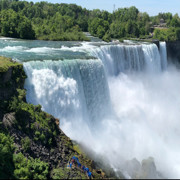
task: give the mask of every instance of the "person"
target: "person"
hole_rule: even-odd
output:
[[[70,168],[72,168],[72,163],[70,163]]]
[[[85,168],[85,170],[88,174],[89,172],[89,168]]]
[[[76,160],[76,157],[74,156],[73,155],[72,160]]]
[[[72,159],[72,163],[76,162],[74,161],[76,160]]]
[[[88,175],[89,179],[91,179],[92,174],[89,170]]]
[[[70,168],[72,168],[72,163],[69,163],[67,167]]]
[[[76,162],[79,162],[79,159],[76,157],[75,156],[76,160],[75,158]]]
[[[74,156],[73,155],[72,160],[75,164],[76,163],[79,162],[78,158]]]
[[[81,168],[81,163],[78,161],[77,163],[79,168]]]
[[[82,169],[85,173],[85,166],[83,164]]]

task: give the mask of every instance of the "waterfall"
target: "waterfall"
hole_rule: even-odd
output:
[[[24,63],[24,68],[28,76],[25,86],[27,90],[27,101],[34,104],[41,104],[43,109],[47,112],[62,120],[67,121],[72,121],[72,119],[75,121],[86,121],[90,125],[96,124],[96,121],[100,121],[110,109],[110,100],[108,86],[102,63],[101,61],[97,60],[67,60],[63,61],[33,61]]]
[[[24,68],[28,77],[25,84],[27,91],[27,101],[34,104],[41,104],[43,109],[49,113],[60,119],[60,125],[63,131],[72,139],[81,143],[99,157],[103,157],[110,166],[118,171],[126,170],[122,163],[131,159],[136,158],[140,161],[150,156],[154,157],[158,170],[162,172],[165,177],[175,178],[180,177],[180,170],[179,165],[180,161],[179,154],[180,145],[179,141],[180,129],[179,119],[180,115],[178,108],[180,104],[180,97],[178,96],[180,89],[180,72],[174,68],[167,68],[166,43],[160,42],[160,51],[155,44],[117,45],[104,45],[99,47],[95,46],[85,49],[89,54],[99,59],[89,60],[73,60],[53,61],[49,60],[39,61],[32,61],[24,63]],[[69,51],[73,50],[69,47]]]
[[[167,69],[167,53],[166,46],[166,42],[160,42],[160,48],[161,62],[161,66],[163,70]]]
[[[160,72],[164,69],[166,68],[165,63],[167,62],[167,58],[164,57],[165,52],[166,52],[164,43],[160,43],[163,48],[161,46],[163,53],[160,54],[156,45],[154,44],[131,45],[113,45],[103,46],[97,49],[93,50],[92,49],[92,54],[98,58],[102,61],[105,67],[107,73],[112,76],[112,75],[116,76],[121,72],[130,72],[134,71],[141,72],[139,71],[152,72]],[[161,64],[162,62],[163,66]]]
[[[75,60],[53,61],[49,60],[43,61],[32,61],[24,63],[24,68],[28,76],[25,86],[27,90],[27,101],[34,104],[41,104],[44,110],[58,118],[65,121],[71,121],[75,119],[79,121],[86,121],[89,125],[96,124],[97,120],[99,122],[111,112],[111,103],[108,84],[107,81],[106,76],[116,76],[122,72],[130,72],[134,71],[141,72],[158,72],[167,67],[165,66],[167,59],[165,56],[166,51],[165,47],[165,43],[160,43],[160,52],[155,44],[129,45],[108,45],[90,49],[91,54],[98,58],[100,60]]]

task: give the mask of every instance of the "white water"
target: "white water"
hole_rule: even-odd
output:
[[[108,112],[110,112],[110,102],[109,91],[103,67],[101,61],[95,60],[87,60],[89,61],[81,60],[67,60],[63,61],[46,61],[42,62],[38,61],[34,61],[26,63],[24,63],[24,67],[27,74],[28,78],[26,82],[25,87],[28,91],[27,97],[27,101],[36,104],[41,104],[44,110],[52,114],[56,117],[61,119],[62,126],[67,126],[66,122],[67,123],[72,123],[70,128],[82,129],[81,123],[92,128],[98,125],[98,121],[104,117],[105,117]]]
[[[166,47],[166,43],[165,42],[161,42],[160,44],[160,48],[161,60],[161,66],[164,71],[167,67],[167,58]]]
[[[11,51],[9,52],[14,51],[16,51],[14,52],[19,51],[17,52],[25,50],[26,48],[22,46],[9,46],[5,47],[1,49],[0,50],[0,51],[5,52],[3,51],[7,52]]]
[[[143,71],[147,73],[148,72],[159,72],[162,70],[161,67],[161,60],[159,52],[157,46],[154,44],[150,44],[148,45],[145,44],[141,45],[125,45],[127,46],[121,45],[117,45],[103,46],[97,50],[92,51],[92,54],[102,60],[102,61],[105,66],[107,73],[112,76],[113,75],[117,75],[121,72],[130,72],[134,71],[139,72]],[[162,59],[167,58],[163,56]],[[163,48],[162,51],[163,53]]]
[[[96,153],[102,155],[108,159],[108,163],[115,169],[121,168],[124,161],[136,157],[139,161],[150,156],[154,157],[158,170],[162,172],[165,177],[176,178],[180,177],[180,157],[178,156],[180,148],[179,136],[180,130],[180,121],[179,123],[180,112],[178,107],[180,107],[180,75],[179,71],[172,67],[167,67],[167,60],[165,43],[160,43],[160,54],[156,45],[119,45],[104,46],[94,49],[90,48],[90,52],[100,60],[88,60],[29,62],[24,64],[25,69],[28,76],[26,83],[27,93],[27,101],[36,104],[41,104],[44,110],[52,114],[56,117],[60,118],[60,125],[64,132],[73,139],[83,143]]]

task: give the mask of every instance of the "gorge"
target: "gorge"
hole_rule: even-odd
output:
[[[43,110],[51,114],[60,120],[60,127],[65,133],[69,137],[86,147],[90,152],[94,154],[95,158],[100,157],[116,171],[122,171],[127,178],[130,177],[126,165],[126,161],[135,158],[140,161],[149,157],[153,157],[158,171],[165,177],[172,178],[180,178],[180,172],[179,165],[180,159],[178,156],[180,145],[179,140],[179,121],[180,113],[178,109],[180,103],[180,99],[178,95],[180,91],[180,72],[171,62],[170,56],[167,57],[166,43],[161,41],[158,48],[155,44],[126,41],[123,43],[117,44],[101,42],[59,42],[29,41],[5,38],[1,38],[0,54],[4,56],[10,57],[17,61],[22,62],[27,76],[25,87],[27,94],[26,98],[28,102],[36,105],[40,104]],[[158,178],[158,173],[153,175],[150,173],[149,177]]]

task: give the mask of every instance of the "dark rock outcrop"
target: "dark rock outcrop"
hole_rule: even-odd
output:
[[[153,43],[157,45],[157,46],[159,50],[159,40],[157,40],[153,39],[152,42]]]
[[[169,62],[171,62],[179,67],[180,61],[180,41],[175,41],[173,42],[166,42],[167,50],[167,57]]]

